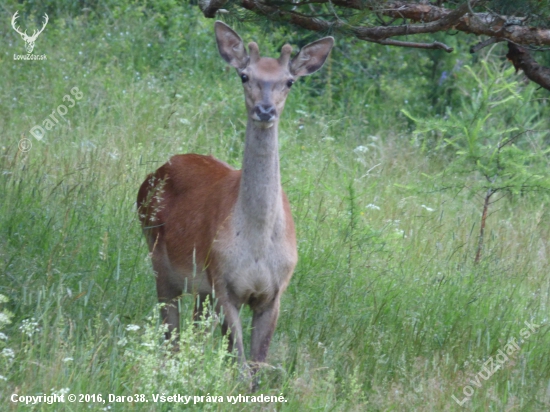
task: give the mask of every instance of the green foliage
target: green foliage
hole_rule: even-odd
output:
[[[14,356],[14,352],[7,343],[8,337],[4,332],[7,326],[11,324],[11,320],[14,314],[5,307],[9,300],[6,296],[0,294],[0,371],[3,371],[0,375],[0,384],[4,381],[8,380],[9,375],[8,372],[13,361]],[[7,377],[3,375],[8,375]]]
[[[424,152],[429,149],[438,154],[442,154],[449,159],[450,164],[441,175],[441,186],[448,187],[455,185],[459,188],[468,187],[473,194],[489,190],[493,193],[503,191],[515,195],[538,190],[550,190],[550,180],[547,174],[550,150],[542,146],[549,133],[547,122],[542,118],[539,105],[534,101],[533,89],[525,88],[512,78],[514,72],[514,68],[502,69],[484,59],[475,71],[470,65],[463,67],[467,74],[465,81],[471,80],[474,86],[470,91],[465,93],[460,106],[454,109],[448,108],[445,117],[434,117],[418,118],[403,110],[408,117],[415,121],[417,128],[414,133],[415,141]]]
[[[156,306],[143,326],[143,332],[135,333],[142,328],[138,325],[127,325],[117,343],[124,351],[121,355],[121,362],[132,368],[124,372],[134,373],[141,378],[134,383],[133,393],[157,393],[172,394],[184,392],[189,396],[199,396],[208,393],[215,395],[225,394],[232,395],[233,389],[227,382],[231,382],[238,374],[236,366],[227,352],[227,339],[221,339],[212,333],[215,327],[214,317],[206,310],[203,319],[196,323],[187,320],[178,337],[169,342],[164,340],[165,325],[158,325],[158,315],[160,307]],[[174,342],[178,345],[179,350],[175,353],[172,346]]]
[[[482,254],[487,216],[493,195],[500,192],[512,195],[522,195],[534,192],[550,190],[550,179],[547,174],[550,150],[542,147],[544,140],[549,134],[546,121],[537,113],[533,114],[530,110],[536,105],[530,104],[534,94],[511,79],[513,68],[502,70],[484,59],[477,74],[470,66],[464,66],[468,76],[473,82],[474,88],[469,96],[463,99],[460,106],[454,110],[448,109],[445,118],[431,118],[417,119],[405,110],[402,112],[415,122],[418,126],[414,134],[423,151],[431,144],[433,153],[441,154],[448,159],[449,165],[435,176],[436,186],[461,190],[466,187],[471,195],[484,193],[477,248],[474,261],[479,264]]]

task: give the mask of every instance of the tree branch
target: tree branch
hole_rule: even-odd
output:
[[[199,7],[203,13],[205,17],[210,18],[214,18],[217,11],[223,7],[228,0],[199,0]]]
[[[453,28],[469,34],[490,36],[512,41],[518,44],[550,45],[550,30],[536,28],[520,25],[523,23],[521,19],[498,15],[493,13],[477,13],[473,14],[469,13],[462,16]],[[455,11],[427,4],[423,4],[406,2],[391,2],[380,12],[385,15],[394,17],[398,15],[408,19],[414,22],[432,22],[441,20]],[[340,0],[333,0],[336,5]]]
[[[431,33],[453,29],[470,34],[487,36],[511,41],[517,44],[550,45],[550,30],[524,26],[522,19],[485,12],[472,14],[470,11],[482,1],[478,0],[471,0],[454,9],[449,9],[430,4],[400,1],[388,2],[381,7],[369,6],[368,2],[360,0],[308,0],[301,2],[284,2],[280,3],[263,0],[231,0],[231,2],[256,13],[273,17],[277,16],[281,20],[289,22],[294,21],[298,26],[311,30],[321,31],[330,28],[334,29],[343,28],[341,22],[321,20],[316,22],[309,22],[297,17],[290,18],[289,11],[280,7],[285,5],[292,6],[294,10],[305,5],[330,3],[335,6],[346,9],[363,10],[367,9],[385,16],[401,19],[406,19],[416,24],[372,27],[356,26],[345,27],[357,37],[369,41],[376,39],[385,39],[396,36]],[[222,7],[228,0],[200,0],[201,8],[207,17],[213,17],[216,10]]]
[[[376,6],[374,2],[363,0],[305,0],[296,2],[271,0],[199,0],[199,5],[205,17],[213,17],[219,9],[227,4],[236,5],[268,19],[298,26],[308,30],[325,33],[338,32],[355,37],[359,39],[384,45],[430,49],[441,49],[451,53],[452,48],[440,42],[424,43],[394,39],[395,37],[455,30],[469,34],[489,36],[489,39],[482,41],[469,50],[473,53],[491,44],[508,40],[509,48],[508,57],[517,69],[522,69],[529,79],[550,90],[550,69],[545,68],[534,61],[527,50],[518,45],[543,46],[550,46],[550,29],[525,26],[527,19],[500,15],[490,12],[475,12],[473,8],[487,0],[467,0],[454,9],[449,9],[425,2],[400,1],[380,2],[381,6]],[[384,16],[408,23],[392,25],[393,21],[375,26],[349,24],[338,11],[343,9],[363,10],[373,13],[377,16]],[[311,13],[313,4],[326,4],[333,14],[327,15],[305,15],[301,10]],[[369,21],[361,17],[358,21]]]
[[[495,43],[500,42],[505,40],[493,37],[490,38],[482,41],[475,45],[470,47],[470,53],[473,54],[477,52],[483,48]]]
[[[408,25],[390,26],[368,27],[353,27],[340,20],[330,22],[316,17],[306,16],[298,12],[283,10],[266,4],[261,1],[255,0],[239,0],[242,7],[255,13],[264,15],[271,19],[290,23],[312,31],[328,32],[339,30],[350,33],[359,39],[376,43],[389,45],[430,49],[442,49],[450,53],[453,49],[439,42],[427,43],[421,43],[407,42],[395,40],[387,40],[391,37],[412,34],[429,33],[433,33],[448,29],[464,15],[468,9],[468,5],[463,5],[436,22],[423,25],[413,26]]]
[[[509,41],[508,46],[509,51],[506,57],[511,60],[517,72],[520,68],[529,79],[545,88],[545,89],[550,90],[550,69],[539,64],[532,58],[528,50]]]
[[[389,45],[393,46],[413,48],[430,49],[442,49],[447,52],[451,52],[455,49],[437,41],[430,43],[425,43],[409,42],[390,39],[374,41],[375,42],[382,45]]]

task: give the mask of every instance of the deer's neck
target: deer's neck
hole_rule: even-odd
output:
[[[269,128],[262,128],[250,118],[247,125],[245,145],[241,179],[239,193],[235,211],[236,217],[236,224],[249,235],[266,233],[273,229],[275,224],[282,217],[283,207],[281,192],[280,174],[278,150],[278,121]]]

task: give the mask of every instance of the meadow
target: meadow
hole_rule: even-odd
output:
[[[24,53],[24,43],[9,25],[18,4],[8,0],[1,9],[0,106],[0,409],[48,411],[110,410],[168,411],[187,408],[195,410],[368,411],[550,411],[550,216],[547,190],[498,196],[488,215],[481,261],[474,264],[484,194],[475,191],[478,173],[445,175],[454,153],[438,148],[437,134],[421,133],[409,116],[440,117],[467,112],[470,103],[480,99],[491,116],[481,127],[495,133],[517,123],[530,130],[524,144],[534,151],[543,152],[550,141],[550,110],[546,93],[521,80],[502,60],[502,49],[490,48],[478,57],[456,54],[439,58],[433,78],[419,76],[422,68],[430,73],[435,58],[428,52],[398,50],[367,44],[345,44],[340,39],[325,69],[294,85],[281,120],[279,138],[283,186],[291,203],[298,236],[299,263],[281,303],[281,313],[257,394],[250,394],[226,350],[215,318],[192,325],[193,296],[183,296],[181,350],[174,355],[162,339],[153,273],[135,208],[136,193],[145,176],[177,153],[210,154],[240,168],[246,122],[240,78],[218,56],[211,21],[201,17],[196,6],[159,1],[156,8],[125,1],[107,8],[100,19],[90,10],[76,14],[60,7],[36,42],[35,53],[47,54],[46,61],[14,61],[12,55]],[[257,40],[262,54],[274,55],[286,39],[297,48],[302,34],[289,29],[272,32],[250,25],[235,26],[246,41]],[[101,394],[103,399],[27,406],[10,400],[12,395]],[[40,141],[28,132],[68,101],[64,96],[75,97],[76,103]],[[225,397],[242,395],[284,396],[284,403],[229,403]],[[154,402],[151,394],[203,396],[197,403]],[[108,395],[147,395],[130,402],[109,401]],[[453,75],[443,86],[437,81],[444,68]],[[38,12],[20,23],[31,25],[41,20]],[[244,325],[249,325],[250,312],[243,308]],[[33,147],[19,147],[20,139],[28,139]],[[435,89],[448,100],[441,101],[430,92]]]

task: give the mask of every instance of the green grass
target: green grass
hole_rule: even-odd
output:
[[[280,129],[280,145],[283,186],[291,202],[298,235],[299,263],[281,305],[282,310],[258,393],[284,396],[287,402],[270,405],[214,403],[191,405],[193,409],[386,411],[503,410],[544,411],[550,409],[550,339],[548,321],[550,306],[550,218],[546,194],[500,200],[491,211],[482,264],[473,265],[482,202],[465,194],[432,190],[428,177],[442,170],[446,160],[427,155],[411,144],[411,134],[397,107],[386,108],[366,79],[361,90],[343,85],[327,104],[324,83],[313,78],[298,83],[288,100]],[[182,405],[152,403],[152,393],[229,396],[248,393],[224,351],[218,326],[207,322],[201,332],[190,327],[192,296],[181,299],[185,341],[179,354],[172,357],[160,337],[153,274],[135,210],[135,196],[145,176],[177,152],[210,153],[239,168],[242,155],[245,123],[240,81],[217,55],[211,22],[200,18],[194,7],[178,25],[181,35],[163,43],[154,20],[139,13],[103,23],[68,17],[52,22],[38,40],[35,53],[47,53],[47,62],[13,62],[12,53],[23,53],[23,45],[3,13],[1,37],[8,50],[0,59],[0,293],[10,299],[0,307],[0,312],[13,314],[10,324],[0,323],[7,340],[0,339],[0,349],[13,349],[13,357],[0,355],[0,400],[4,410],[28,410],[8,400],[12,394],[33,395],[69,390],[72,394],[147,394],[150,403],[110,403],[111,410],[175,410]],[[524,320],[542,325],[517,352],[460,407],[452,398],[464,399],[463,389],[491,358],[524,328]],[[28,130],[48,116],[76,85],[84,97],[41,142],[30,136]],[[35,405],[31,410],[102,410],[109,403]],[[31,138],[33,148],[25,154],[16,148],[21,137]],[[22,321],[33,318],[38,330],[21,331]],[[265,34],[259,44],[270,42]],[[244,27],[240,34],[250,39]]]

